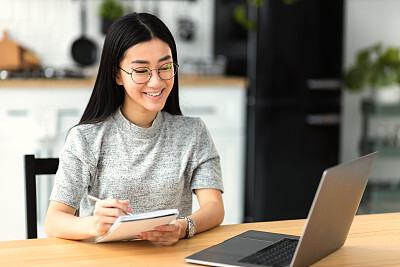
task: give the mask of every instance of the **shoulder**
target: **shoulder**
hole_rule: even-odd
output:
[[[105,131],[103,130],[109,128],[109,123],[110,125],[109,119],[105,121],[93,124],[84,124],[78,125],[72,128],[69,133],[69,137],[74,138],[84,138],[89,140],[103,132]]]
[[[92,146],[102,142],[103,137],[108,133],[110,129],[113,129],[113,120],[110,118],[102,122],[91,124],[84,124],[78,125],[72,128],[69,133],[67,139],[66,144],[72,145],[76,147],[88,146]]]
[[[186,134],[190,132],[190,133],[202,131],[201,130],[206,127],[203,121],[198,117],[193,117],[181,115],[173,115],[169,113],[165,112],[163,112],[165,125],[168,129],[169,130],[179,131],[181,133]]]

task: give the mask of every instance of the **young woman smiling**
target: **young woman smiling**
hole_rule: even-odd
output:
[[[55,181],[46,218],[45,228],[47,235],[70,239],[84,239],[105,234],[117,218],[124,211],[136,213],[175,208],[179,210],[181,218],[170,224],[157,227],[152,231],[141,233],[138,238],[166,245],[174,244],[181,238],[188,238],[199,232],[205,231],[220,224],[224,217],[224,208],[221,194],[223,189],[219,156],[208,131],[201,119],[183,116],[179,106],[178,83],[178,63],[176,47],[173,36],[163,22],[153,15],[144,13],[133,13],[120,18],[110,28],[105,40],[97,78],[91,97],[78,125],[72,128],[60,156],[60,162]],[[192,214],[192,193],[196,193],[201,208]],[[87,198],[89,194],[103,200],[94,203]],[[78,208],[80,217],[73,216]]]

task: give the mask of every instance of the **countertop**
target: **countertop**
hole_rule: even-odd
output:
[[[45,88],[64,87],[87,87],[92,88],[95,82],[95,78],[84,78],[82,79],[18,79],[0,80],[0,89],[4,88],[25,87],[23,88],[32,87],[41,87]],[[244,77],[240,77],[218,76],[214,77],[210,76],[179,76],[179,85],[182,86],[241,86],[245,89],[247,86],[247,79]]]

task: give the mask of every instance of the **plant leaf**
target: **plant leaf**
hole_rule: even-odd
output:
[[[256,27],[256,23],[253,21],[249,21],[246,16],[246,11],[244,7],[243,6],[239,6],[234,9],[234,17],[236,21],[246,29],[248,30],[251,29],[255,29]]]
[[[398,79],[398,74],[394,69],[389,67],[382,64],[376,64],[373,68],[371,72],[370,79],[370,83],[377,88],[390,86],[391,85],[395,83]]]
[[[388,48],[386,52],[379,58],[379,62],[383,64],[392,65],[399,65],[400,63],[399,53],[399,49],[397,48],[392,47]]]
[[[370,65],[370,49],[366,49],[361,51],[357,54],[357,64],[360,65]]]
[[[367,84],[370,76],[370,68],[366,65],[360,65],[352,68],[347,72],[344,79],[344,83],[349,90],[354,91],[359,91],[364,88]]]

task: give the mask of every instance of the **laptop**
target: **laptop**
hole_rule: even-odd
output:
[[[214,246],[208,248],[185,258],[186,262],[212,266],[308,266],[337,250],[344,245],[346,239],[366,186],[374,162],[377,156],[377,151],[370,154],[354,160],[325,170],[322,177],[307,218],[301,237],[276,233],[249,230]]]

